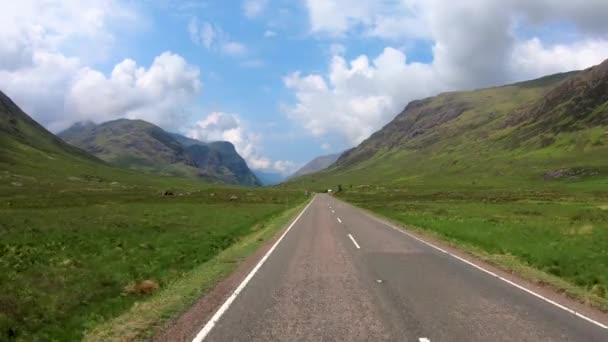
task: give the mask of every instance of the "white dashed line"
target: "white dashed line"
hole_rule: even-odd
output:
[[[463,262],[479,270],[504,282],[544,301],[572,314],[595,325],[604,329],[608,329],[608,326],[565,306],[560,304],[529,289],[499,275],[476,264],[461,257],[451,253],[446,250],[436,246],[411,234],[408,232],[371,215],[366,215],[388,227],[393,229],[414,239],[428,246]]]
[[[351,234],[348,234],[349,237],[357,249],[360,249],[360,247],[354,238]]]
[[[338,217],[337,220],[339,223],[342,223],[341,219]]]
[[[425,337],[420,337],[419,340],[419,342],[430,342],[430,339],[429,339]]]

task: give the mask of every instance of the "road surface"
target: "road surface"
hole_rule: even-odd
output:
[[[327,195],[317,195],[277,244],[265,260],[237,290],[236,294],[216,312],[215,317],[205,325],[194,340],[217,341],[524,341],[608,341],[608,330],[596,322],[582,318],[418,240],[369,216],[362,211]]]

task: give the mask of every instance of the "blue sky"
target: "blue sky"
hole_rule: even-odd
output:
[[[438,0],[236,0],[232,1],[160,0],[123,1],[113,0],[24,1],[0,4],[0,87],[39,122],[56,132],[78,121],[91,120],[98,122],[124,117],[143,119],[201,140],[230,140],[252,168],[287,174],[318,155],[338,152],[357,144],[391,120],[409,101],[441,92],[496,85],[594,65],[608,57],[608,24],[602,13],[608,13],[608,2],[596,0],[573,1],[469,0],[456,3]]]

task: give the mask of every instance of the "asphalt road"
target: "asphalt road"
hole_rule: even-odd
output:
[[[209,323],[198,337],[208,341],[512,341],[608,341],[608,330],[575,315],[405,234],[330,196],[318,195],[286,234],[262,265],[230,303],[223,306],[215,324]]]

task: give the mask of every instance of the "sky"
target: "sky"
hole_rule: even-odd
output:
[[[232,142],[253,170],[289,174],[316,156],[343,151],[360,143],[395,117],[410,101],[448,91],[473,89],[535,78],[552,73],[588,68],[608,58],[608,1],[604,0],[286,0],[22,0],[0,2],[0,88],[37,121],[56,133],[79,121],[103,122],[123,117],[149,121],[171,131],[205,141],[225,140]]]

